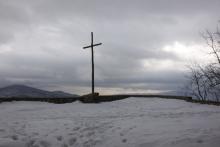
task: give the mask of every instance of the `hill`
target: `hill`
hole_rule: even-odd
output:
[[[66,93],[61,91],[48,91],[35,88],[23,85],[10,85],[12,86],[3,87],[5,88],[0,88],[0,97],[3,98],[18,97],[22,97],[39,98],[51,98],[70,97],[74,97],[78,95]]]

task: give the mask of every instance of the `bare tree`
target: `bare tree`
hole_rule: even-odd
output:
[[[194,65],[189,67],[191,72],[190,75],[190,81],[189,88],[191,92],[190,94],[196,97],[200,100],[206,100],[208,92],[208,86],[206,82],[204,81],[206,81],[205,76],[204,76],[202,71],[200,70],[199,69],[200,66],[198,65]]]
[[[203,66],[197,65],[199,64],[194,65],[189,68],[191,72],[190,77],[190,86],[191,94],[195,96],[199,99],[204,101],[208,98],[213,99],[217,101],[220,101],[220,32],[218,28],[218,26],[215,32],[211,32],[207,30],[202,35],[210,49],[210,53],[209,54],[214,57],[215,61],[211,63],[207,63],[207,65]]]

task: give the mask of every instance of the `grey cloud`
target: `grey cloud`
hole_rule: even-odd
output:
[[[169,90],[174,89],[184,81],[184,71],[178,71],[174,69],[162,69],[157,72],[152,68],[158,65],[153,65],[151,69],[146,69],[143,65],[143,60],[147,61],[154,60],[161,62],[168,60],[172,62],[184,62],[172,52],[166,52],[162,50],[163,47],[177,41],[184,43],[189,43],[194,42],[198,44],[202,42],[199,35],[201,29],[213,27],[216,23],[220,16],[218,15],[220,0],[171,0],[167,1],[163,0],[136,0],[138,1],[128,0],[117,1],[115,0],[95,0],[91,1],[85,0],[39,0],[35,1],[25,0],[9,0],[7,1],[0,1],[0,48],[2,44],[11,47],[12,51],[0,53],[1,60],[0,65],[0,80],[4,85],[16,83],[26,83],[48,88],[55,87],[63,87],[68,86],[89,88],[90,84],[90,50],[82,50],[82,46],[90,44],[90,32],[95,31],[95,42],[103,42],[102,46],[95,48],[95,62],[96,80],[97,86],[111,88],[144,89]]]
[[[18,32],[19,32],[23,29],[27,29],[29,22],[29,15],[25,9],[25,7],[20,7],[15,3],[10,2],[12,1],[0,1],[0,44],[3,44],[8,42],[14,39],[14,35]]]
[[[53,16],[55,17],[60,15],[64,15],[68,14],[67,17],[76,15],[90,18],[99,17],[106,19],[106,18],[115,20],[123,18],[130,18],[133,16],[136,18],[140,19],[139,15],[140,16],[146,16],[150,14],[157,14],[161,15],[165,14],[174,15],[190,15],[193,13],[212,13],[216,12],[219,4],[219,0],[210,0],[212,1],[204,0],[173,0],[166,1],[162,0],[139,0],[135,1],[129,0],[123,1],[111,0],[113,1],[105,0],[95,0],[91,1],[83,0],[65,0],[61,1],[57,0],[49,0],[45,1],[43,0],[40,0],[32,2],[32,6],[35,10],[40,12],[44,16]]]

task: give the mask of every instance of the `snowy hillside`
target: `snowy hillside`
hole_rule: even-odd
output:
[[[154,98],[131,98],[123,100],[98,104],[83,104],[78,102],[66,104],[54,104],[39,102],[9,102],[0,104],[0,147],[95,147],[180,147],[219,147],[220,143],[220,107],[216,106],[196,104],[178,100],[173,100]]]

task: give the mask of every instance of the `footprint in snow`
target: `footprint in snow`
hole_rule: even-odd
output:
[[[88,132],[87,132],[86,136],[89,137],[94,135],[96,133],[94,131],[90,131]]]
[[[198,142],[196,143],[203,143],[204,141],[200,139],[196,141]]]
[[[40,134],[36,132],[33,132],[32,135],[37,136]]]
[[[10,137],[14,140],[18,140],[18,136],[17,135],[13,135]]]
[[[40,145],[43,147],[51,147],[51,144],[49,142],[42,140],[41,142],[40,140]]]
[[[35,147],[35,146],[38,147],[38,145],[36,145],[34,146],[34,145],[36,141],[37,140],[32,140],[32,139],[28,141],[26,145],[29,147],[33,147],[31,146]]]
[[[76,143],[77,139],[78,138],[70,138],[68,142],[70,146],[74,145]]]
[[[64,144],[61,145],[61,147],[68,147],[68,145],[64,143]]]
[[[82,134],[78,137],[83,138],[85,136]]]
[[[55,138],[59,141],[62,141],[63,139],[63,137],[62,136],[58,136]]]
[[[127,139],[122,139],[122,142],[125,143],[127,142]]]
[[[80,129],[80,127],[76,127],[72,129],[72,131],[76,131]]]

